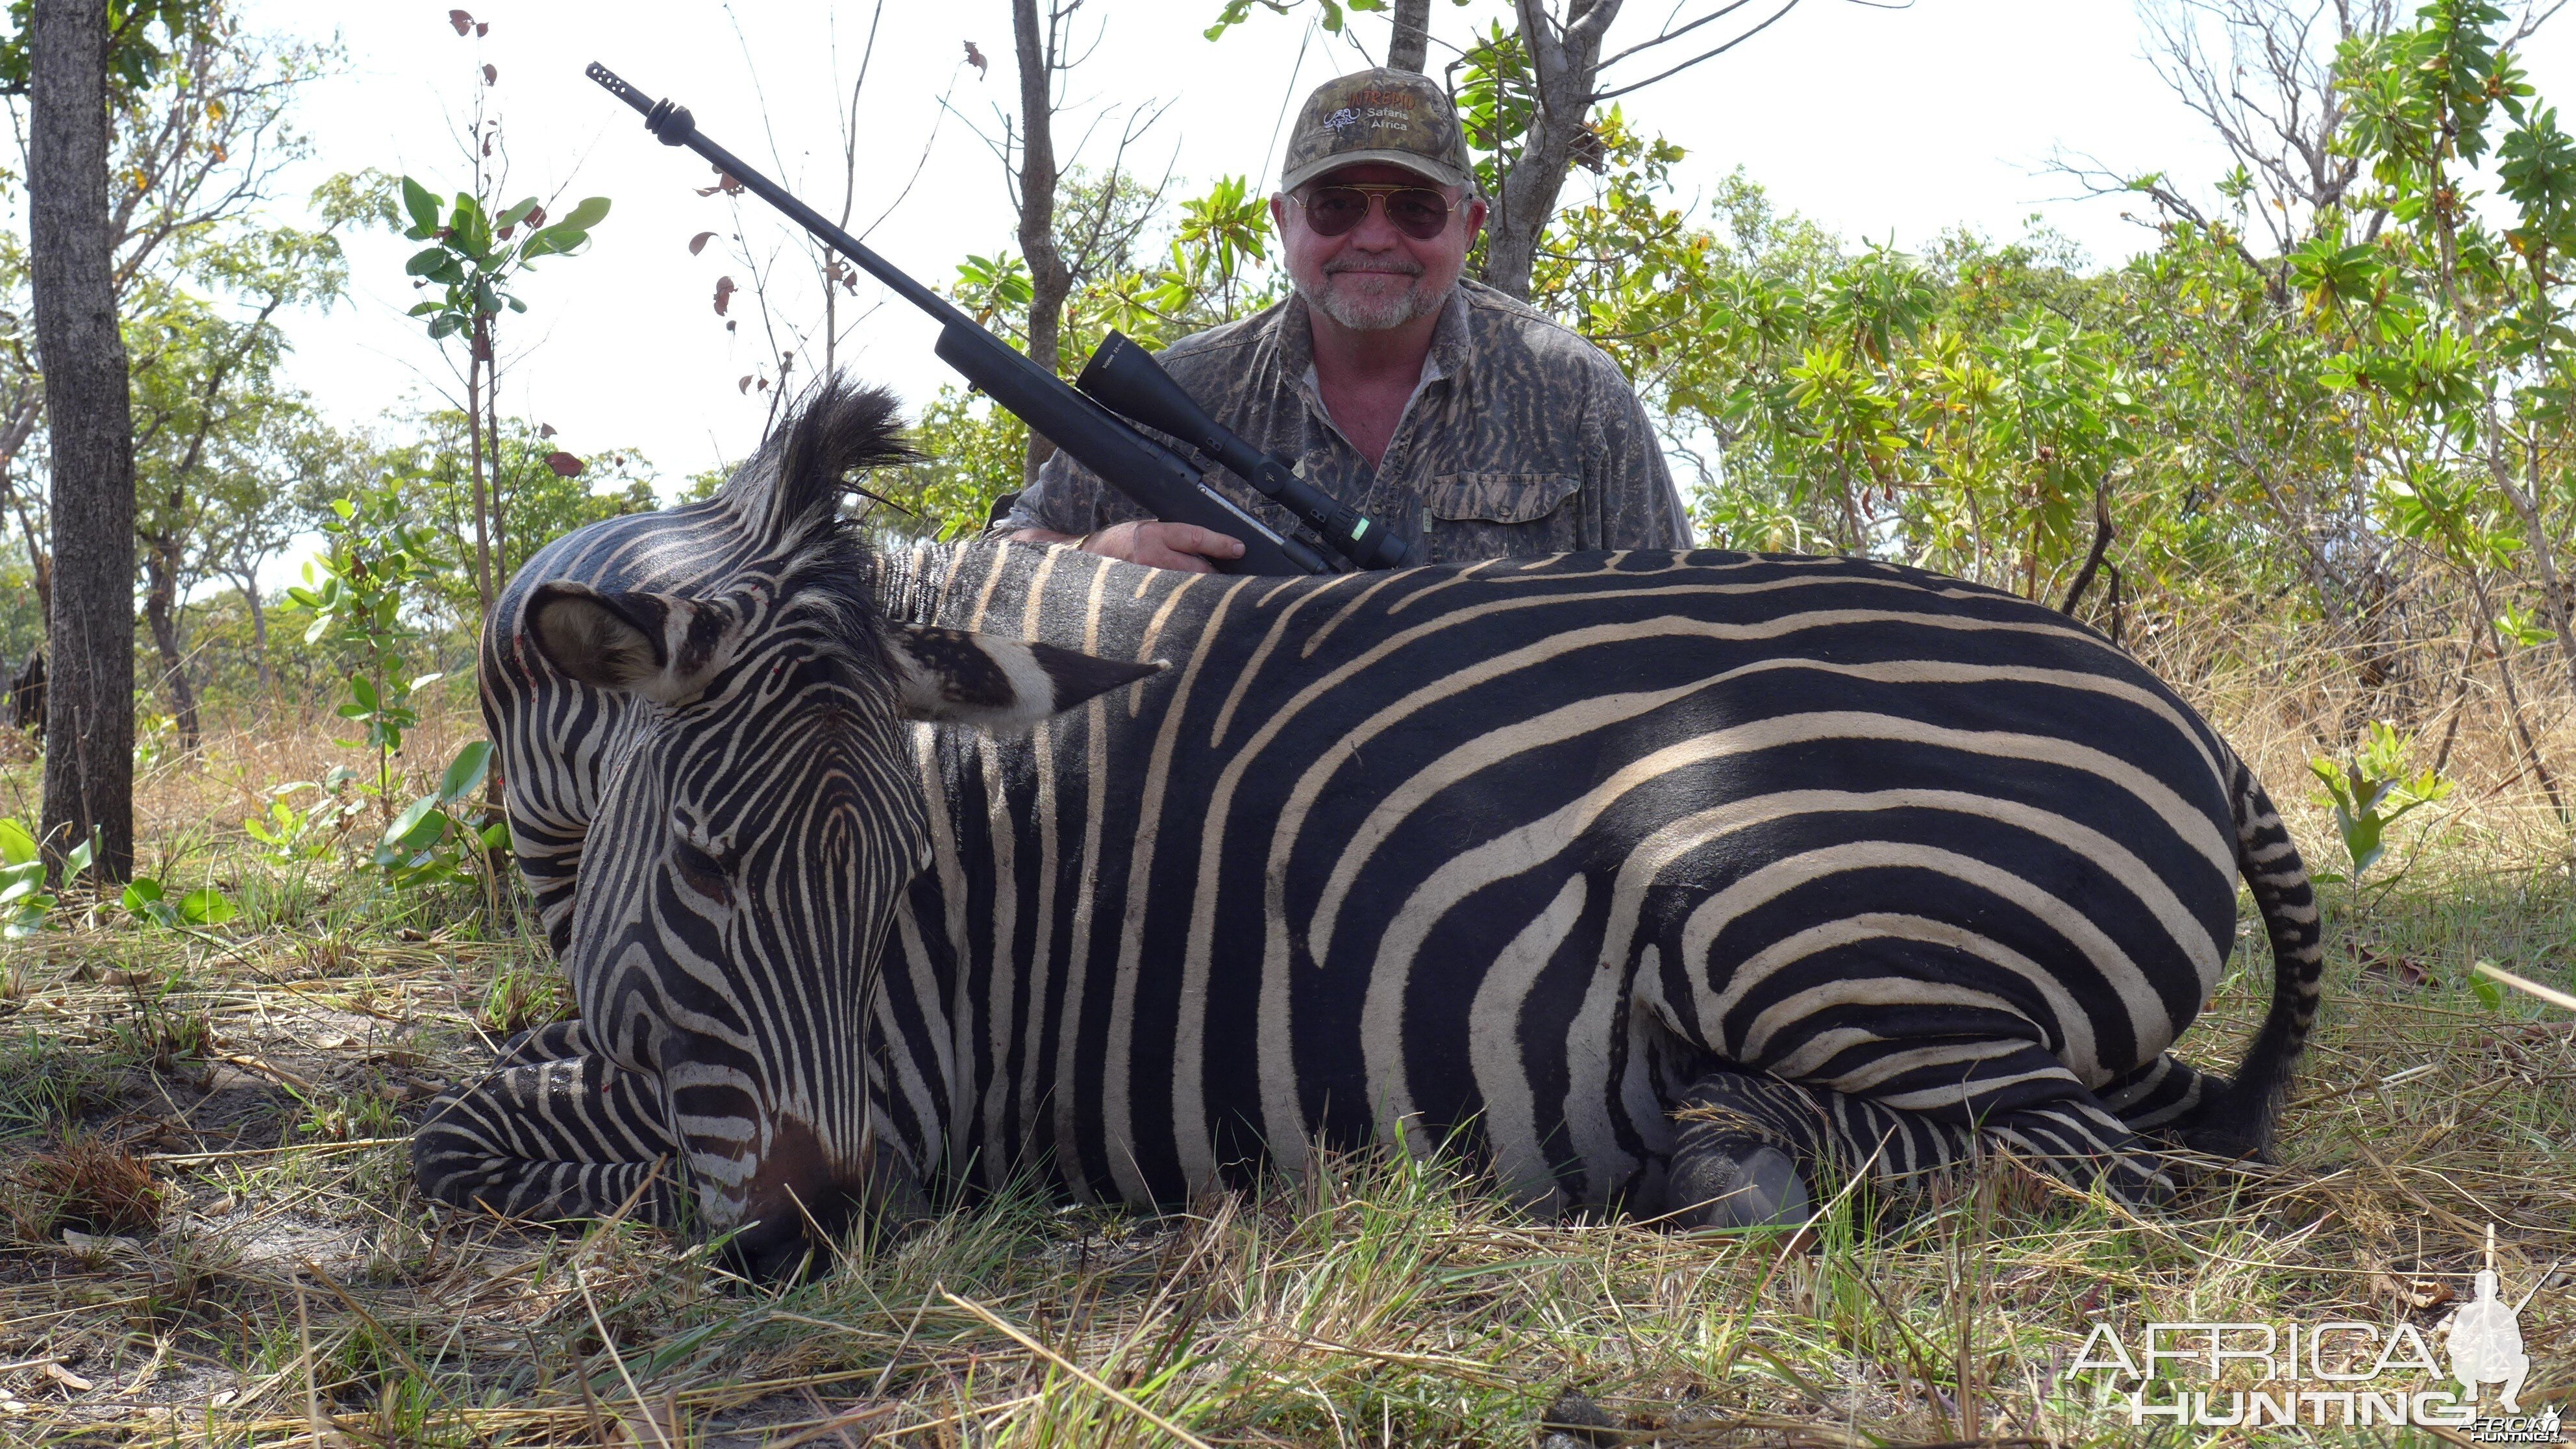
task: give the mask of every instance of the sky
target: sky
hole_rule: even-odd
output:
[[[691,107],[702,131],[831,214],[842,203],[844,110],[857,83],[852,230],[913,276],[942,285],[965,256],[1010,251],[1016,222],[992,138],[1016,102],[1008,0],[771,0],[733,5],[707,0],[468,0],[487,36],[459,38],[442,3],[251,0],[254,28],[339,43],[342,64],[308,91],[297,112],[314,154],[278,187],[280,216],[325,175],[374,167],[452,191],[466,184],[462,134],[480,92],[501,123],[511,196],[613,199],[587,253],[540,263],[520,290],[531,312],[512,319],[502,405],[551,425],[575,453],[637,447],[669,484],[742,455],[759,439],[768,399],[737,384],[767,357],[758,308],[736,294],[731,334],[713,304],[719,277],[750,288],[754,263],[799,268],[784,225],[754,199],[696,195],[714,177],[696,156],[655,143],[632,112],[582,77],[590,60]],[[1963,224],[2005,240],[2036,214],[2106,265],[2150,239],[2114,199],[2083,199],[2045,164],[2061,150],[2199,183],[2225,170],[2218,144],[2155,77],[2131,0],[1807,0],[1729,54],[1623,100],[1631,121],[1686,148],[1677,177],[1685,201],[1739,166],[1787,209],[1848,236],[1914,247]],[[1085,48],[1068,82],[1058,151],[1096,168],[1110,164],[1122,133],[1150,114],[1125,161],[1193,196],[1223,174],[1273,177],[1283,117],[1313,85],[1381,56],[1387,20],[1363,14],[1337,39],[1311,24],[1311,2],[1284,17],[1260,9],[1216,43],[1201,36],[1220,0],[1089,0],[1076,19]],[[366,426],[459,391],[455,373],[404,310],[415,300],[401,266],[415,244],[378,232],[349,238],[351,294],[327,313],[294,318],[289,378],[343,425]],[[931,355],[929,324],[863,283],[840,365],[919,404],[951,376]],[[1495,0],[1435,0],[1433,70],[1507,8]],[[2576,34],[2543,32],[2525,59],[2544,95],[2576,93]],[[1610,47],[1646,36],[1671,0],[1629,0]],[[778,282],[774,322],[813,326],[812,290]],[[970,42],[992,63],[980,74],[964,60]],[[719,237],[694,256],[689,238],[712,229]]]

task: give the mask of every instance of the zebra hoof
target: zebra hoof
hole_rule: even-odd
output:
[[[1670,1201],[1678,1207],[1671,1220],[1684,1229],[1737,1229],[1799,1225],[1811,1215],[1812,1203],[1791,1156],[1777,1147],[1757,1142],[1693,1145],[1675,1155],[1670,1176]]]

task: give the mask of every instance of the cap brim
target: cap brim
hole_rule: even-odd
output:
[[[1348,167],[1367,164],[1386,164],[1410,171],[1440,185],[1471,187],[1471,178],[1455,169],[1411,151],[1392,149],[1367,149],[1339,153],[1320,158],[1283,176],[1281,190],[1293,190],[1317,178]]]

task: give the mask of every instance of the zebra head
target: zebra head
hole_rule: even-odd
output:
[[[761,1273],[789,1267],[866,1202],[908,1200],[918,1176],[899,1146],[871,1131],[867,1043],[877,958],[902,890],[928,859],[924,796],[907,720],[1016,730],[1158,668],[985,636],[888,623],[873,596],[872,559],[837,507],[851,468],[903,459],[889,394],[825,382],[707,510],[705,536],[687,541],[707,582],[683,592],[628,591],[557,578],[527,592],[522,634],[555,670],[625,704],[599,710],[600,789],[583,845],[565,958],[590,1044],[660,1111],[679,1193],[673,1215],[731,1237],[734,1256]]]

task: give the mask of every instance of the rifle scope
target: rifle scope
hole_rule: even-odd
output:
[[[1390,530],[1311,485],[1283,459],[1260,451],[1213,419],[1144,349],[1112,329],[1077,379],[1077,387],[1125,417],[1170,435],[1212,457],[1307,524],[1360,569],[1402,568],[1414,562],[1412,545],[1400,530]]]

